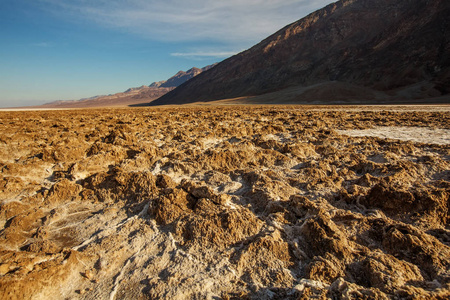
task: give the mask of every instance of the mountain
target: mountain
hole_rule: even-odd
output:
[[[161,96],[174,89],[175,88],[151,88],[147,86],[142,86],[137,88],[130,88],[124,92],[108,95],[95,96],[78,100],[64,100],[51,102],[40,106],[42,108],[80,108],[103,107],[126,106],[140,104],[144,102],[147,103],[152,100],[156,99]]]
[[[151,87],[177,87],[187,81],[203,72],[208,70],[215,66],[217,64],[212,64],[200,69],[195,67],[192,68],[187,71],[180,71],[175,75],[167,80],[164,81],[154,82],[148,86]]]
[[[167,80],[152,83],[148,86],[145,86],[130,88],[123,92],[109,95],[102,95],[78,100],[56,101],[39,106],[43,108],[77,108],[100,107],[122,106],[137,105],[151,101],[160,97],[170,91],[174,89],[174,88],[206,70],[208,70],[215,65],[210,65],[203,68],[192,68],[185,72],[180,70],[178,73]]]
[[[152,105],[175,104],[236,98],[252,101],[251,96],[272,93],[273,97],[266,101],[303,102],[317,100],[327,103],[345,100],[381,102],[389,102],[395,100],[409,101],[444,96],[450,94],[450,0],[341,0],[315,12],[298,21],[287,26],[248,50],[223,61],[213,68],[199,75],[153,102]]]

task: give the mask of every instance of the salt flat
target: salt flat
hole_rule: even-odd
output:
[[[401,108],[396,107],[228,106],[99,109],[52,111],[0,111],[0,299],[240,299],[357,298],[384,299],[400,296],[406,298],[447,299],[450,295],[450,254],[448,204],[450,181],[449,110],[426,106]]]

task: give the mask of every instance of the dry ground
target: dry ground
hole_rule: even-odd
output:
[[[450,107],[301,107],[207,106],[191,107],[55,111],[0,112],[0,299],[373,299],[448,299],[450,295],[450,238],[449,215],[450,176]],[[428,139],[395,140],[395,130],[408,139],[415,133]],[[384,136],[373,135],[374,131],[383,132]]]

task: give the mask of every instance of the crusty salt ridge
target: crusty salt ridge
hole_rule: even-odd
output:
[[[450,130],[446,129],[435,128],[419,127],[396,127],[398,126],[382,127],[382,126],[370,129],[358,130],[337,130],[337,133],[357,137],[366,136],[396,139],[404,141],[408,141],[431,144],[446,145],[450,144]]]
[[[213,106],[176,108],[0,112],[0,240],[0,299],[7,299],[300,299],[320,298],[351,299],[421,298],[446,300],[450,295],[450,235],[448,214],[450,189],[450,146],[429,141],[412,142],[393,139],[392,128],[403,127],[402,132],[424,130],[442,134],[450,129],[450,112],[445,106],[396,108],[382,107],[252,107]],[[348,130],[375,130],[390,129],[390,136],[349,136]]]

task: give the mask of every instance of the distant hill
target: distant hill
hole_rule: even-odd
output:
[[[148,86],[144,85],[140,87],[130,88],[123,92],[109,95],[102,95],[78,100],[56,101],[39,106],[43,108],[81,108],[121,106],[137,105],[151,101],[158,98],[197,75],[214,66],[213,64],[200,69],[195,67],[185,72],[184,71],[180,71],[169,79],[162,81],[153,83]]]
[[[174,89],[175,88],[151,88],[147,86],[143,86],[138,88],[131,88],[124,92],[108,95],[97,96],[78,100],[58,101],[52,102],[39,106],[43,108],[82,108],[105,107],[125,106],[146,103],[157,98]]]
[[[274,96],[265,100],[258,96],[259,101],[301,103],[316,101],[323,103],[346,101],[369,103],[400,101],[407,102],[427,101],[432,98],[448,102],[450,89],[450,0],[341,0],[315,12],[300,20],[287,26],[248,50],[227,59],[151,103],[152,105],[177,104],[235,98],[252,102],[252,96],[270,93]]]

